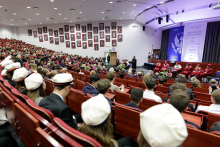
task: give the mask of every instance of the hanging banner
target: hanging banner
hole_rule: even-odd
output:
[[[181,61],[181,57],[183,42],[184,26],[180,26],[180,27],[171,28],[170,30],[169,39],[168,52],[167,56],[167,60],[174,61]]]
[[[184,33],[183,46],[182,57],[182,61],[189,62],[202,62],[204,46],[206,31],[207,26],[207,22],[203,22],[201,23],[186,24],[185,26]]]

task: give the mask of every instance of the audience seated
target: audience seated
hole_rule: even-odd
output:
[[[44,68],[42,70],[42,75],[44,78],[45,80],[45,78],[50,79],[48,76],[50,75],[48,74],[50,74],[48,69]]]
[[[129,77],[133,77],[132,72],[132,70],[128,70],[128,72],[127,76]]]
[[[67,68],[62,68],[62,71],[60,72],[64,73],[68,73],[67,70]]]
[[[80,68],[76,68],[76,72],[80,74],[84,74],[83,71],[82,73]]]
[[[209,92],[207,93],[211,94],[214,90],[219,89],[219,87],[216,83],[216,80],[215,79],[211,79],[209,83],[210,83],[209,90]]]
[[[16,84],[15,88],[22,94],[27,95],[28,91],[25,85],[24,81],[25,79],[28,75],[28,70],[26,68],[22,67],[20,68],[15,70],[12,78],[12,81],[16,82]]]
[[[55,70],[52,70],[49,75],[50,75],[51,79],[57,74],[59,73]]]
[[[209,83],[212,78],[211,76],[207,76],[206,78],[206,82],[204,83]]]
[[[41,76],[42,75],[42,71],[43,67],[42,66],[38,66],[37,69],[37,74],[38,72]]]
[[[138,137],[138,143],[139,147],[177,147],[181,146],[181,145],[187,137],[188,135],[186,126],[184,120],[181,115],[172,105],[168,104],[161,104],[152,107],[140,114],[140,126],[141,130]]]
[[[158,80],[158,86],[163,86],[164,80],[165,78],[164,77],[160,77]]]
[[[171,76],[173,76],[172,73],[168,73],[167,79],[175,79]]]
[[[101,79],[103,80],[99,80],[97,84],[97,89],[99,90],[99,94],[95,97],[100,97],[106,99],[107,99],[107,100],[111,106],[112,104],[112,102],[107,96],[108,91],[111,86],[110,81],[107,79]]]
[[[30,68],[33,72],[37,73],[37,64],[31,64]],[[42,67],[42,69],[43,69],[43,68]]]
[[[16,86],[16,82],[14,81],[12,81],[13,74],[15,69],[22,67],[21,66],[19,62],[14,62],[16,63],[12,63],[6,66],[5,68],[7,71],[7,75],[9,76],[6,76],[6,80],[11,84],[11,86],[15,87]]]
[[[185,77],[180,76],[177,81],[179,83],[185,84],[187,81]],[[192,92],[192,89],[187,88],[187,90],[190,95],[191,100],[195,99],[194,98],[194,96]],[[171,90],[172,86],[172,84],[169,88],[168,92],[166,93],[172,93],[172,88]]]
[[[119,75],[120,78],[123,79],[124,79],[124,72],[121,72]]]
[[[169,103],[175,107],[180,113],[184,111],[190,103],[190,97],[187,91],[188,90],[177,89],[175,90],[171,93],[170,99],[168,100],[168,104]],[[185,121],[186,123],[194,126],[198,129],[200,130],[200,127],[197,125],[193,123],[186,120]]]
[[[143,91],[141,89],[137,88],[136,88],[132,90],[130,94],[131,102],[127,103],[126,106],[137,108],[139,108],[139,104],[142,102],[143,98]]]
[[[100,79],[101,78],[97,75],[94,75],[90,76],[90,85],[84,87],[82,90],[86,95],[88,93],[95,96],[99,94],[99,90],[97,88],[97,84]]]
[[[111,85],[110,90],[111,88],[112,93],[113,92],[116,90],[123,92],[124,92],[124,85],[123,84],[119,87],[116,85],[114,85],[115,77],[115,76],[114,72],[108,72],[106,76],[109,81],[110,81]]]
[[[43,78],[40,74],[36,73],[34,73],[32,74],[25,79],[25,86],[26,86],[28,91],[27,96],[34,101],[36,105],[40,105],[39,104],[41,101],[46,95],[45,90],[46,90],[46,86],[45,82]]]
[[[73,85],[72,80],[73,82],[73,78],[71,74],[56,74],[58,75],[54,76],[52,80],[54,84],[54,88],[53,93],[46,97],[41,100],[39,106],[49,110],[54,114],[54,116],[59,118],[62,120],[71,127],[75,129],[78,129],[77,121],[76,121],[75,117],[72,116],[72,112],[70,108],[64,102],[64,98],[68,95],[70,90]]]
[[[95,73],[100,74],[101,74],[100,71],[101,71],[101,67],[99,65],[97,68],[97,72]]]
[[[143,77],[141,76],[143,76],[142,72],[139,72],[137,73],[138,77],[137,78],[143,79]]]
[[[87,66],[84,68],[86,69],[84,70],[89,72],[90,68],[91,67]]]
[[[157,71],[155,74],[155,77],[153,78],[158,79],[159,77],[159,73]]]
[[[113,138],[113,134],[114,130],[113,126],[111,122],[111,108],[108,102],[103,96],[104,95],[98,95],[84,102],[81,107],[82,111],[82,113],[81,113],[83,121],[82,125],[79,129],[79,131],[93,138],[97,141],[104,147],[119,147],[123,146],[138,147],[137,145],[131,138],[127,137],[121,139],[117,141],[116,142]],[[100,80],[101,83],[104,80]]]
[[[143,96],[145,98],[152,99],[158,102],[162,102],[162,99],[154,93],[154,89],[156,84],[156,80],[153,78],[149,76],[149,77],[146,78],[144,82],[145,82],[146,87],[146,91],[145,89]]]
[[[93,69],[90,73],[90,76],[95,75],[96,75],[95,69],[94,71]]]
[[[196,79],[192,81],[191,85],[192,87],[196,87],[201,88],[200,81],[197,79]]]
[[[212,92],[211,97],[212,104],[209,106],[198,106],[196,112],[201,111],[212,112],[210,113],[220,114],[220,89],[216,89],[216,90]]]

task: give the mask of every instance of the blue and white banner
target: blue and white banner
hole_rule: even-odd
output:
[[[201,23],[186,24],[185,26],[184,33],[183,46],[182,57],[182,61],[189,62],[202,62],[204,46],[205,38],[206,34],[207,22],[203,22]]]
[[[174,61],[181,61],[181,57],[183,44],[184,26],[180,26],[180,27],[171,28],[170,30],[169,39],[168,52],[167,56],[167,60]]]

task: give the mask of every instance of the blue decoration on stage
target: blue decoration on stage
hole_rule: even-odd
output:
[[[170,30],[169,39],[168,52],[167,56],[167,60],[176,61],[181,61],[181,57],[183,44],[183,38],[184,30],[184,26],[180,26],[180,27],[171,28]]]

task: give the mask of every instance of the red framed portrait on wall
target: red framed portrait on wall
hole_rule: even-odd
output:
[[[33,31],[33,34],[34,38],[35,38],[39,37],[37,35],[37,31]]]
[[[88,31],[92,31],[92,24],[87,24],[87,27]]]
[[[94,38],[94,42],[99,42],[98,35],[95,35]]]
[[[110,42],[110,35],[106,35],[106,42]]]
[[[65,40],[69,40],[69,33],[65,33]]]
[[[62,35],[64,34],[63,28],[59,28],[59,34]]]
[[[58,37],[58,30],[54,30],[54,37]]]
[[[70,41],[66,41],[66,48],[70,48]]]
[[[88,39],[92,39],[92,32],[88,32]]]
[[[87,49],[87,42],[83,42],[82,45],[83,45],[83,49]]]
[[[38,28],[38,34],[42,34],[42,28]]]
[[[104,23],[99,23],[99,30],[104,30]]]
[[[116,30],[116,22],[112,22],[111,25],[112,30]]]
[[[99,50],[99,45],[98,44],[94,44],[94,50],[97,51]]]
[[[116,47],[117,45],[117,40],[112,40],[112,47]]]
[[[100,33],[100,39],[104,39],[104,31],[103,31],[101,32]]]
[[[112,38],[116,38],[116,31],[112,31]]]
[[[82,33],[86,33],[86,26],[82,26]]]
[[[122,33],[122,26],[118,26],[118,33]]]
[[[105,44],[104,40],[100,40],[100,47],[104,47],[105,45]]]
[[[30,28],[28,31],[28,36],[32,36],[32,30]]]
[[[49,36],[53,36],[53,29],[49,29],[48,32],[49,30]]]
[[[77,39],[81,39],[81,33],[76,33],[76,37]]]
[[[87,40],[86,34],[82,34],[82,40],[85,41]]]
[[[69,32],[69,25],[64,25],[65,32]]]
[[[98,34],[98,27],[94,27],[93,30],[94,34]]]
[[[71,42],[71,46],[73,50],[74,49],[76,48],[75,42]]]
[[[48,35],[44,35],[44,41],[48,41]]]
[[[81,47],[81,41],[77,41],[77,47]]]
[[[123,40],[123,35],[118,35],[118,42],[122,42]]]
[[[73,33],[75,32],[74,27],[75,26],[70,26],[70,32]]]
[[[62,42],[63,44],[64,40],[64,36],[60,36],[60,42]]]
[[[39,42],[43,42],[43,36],[39,36]]]
[[[75,34],[71,34],[71,41],[75,41]]]
[[[53,44],[54,42],[54,41],[53,37],[49,37],[50,44]]]
[[[90,40],[88,42],[88,47],[93,47],[93,42],[94,41]]]
[[[59,38],[55,38],[55,45],[59,45]]]
[[[76,24],[76,31],[80,31],[80,24]]]
[[[105,33],[108,34],[110,33],[110,26],[106,26],[105,29]]]
[[[43,27],[43,33],[47,33],[47,27]]]

